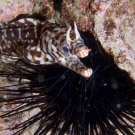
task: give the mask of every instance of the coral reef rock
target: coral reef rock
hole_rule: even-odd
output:
[[[20,0],[1,0],[0,3],[0,22],[4,22],[9,21],[13,19],[19,15],[22,14],[27,14],[40,13],[44,15],[45,17],[49,19],[52,18],[55,13],[54,9],[53,8],[53,1],[49,0],[22,0],[24,1]]]
[[[63,0],[62,7],[62,18],[65,22],[70,23],[71,23],[72,20],[76,22],[78,26],[78,28],[82,30],[82,31],[91,30],[93,27],[93,23],[94,15],[90,5],[92,4],[92,0],[73,0],[75,1],[69,0]]]
[[[131,1],[121,0],[119,1],[110,1],[102,3],[102,10],[98,10],[95,15],[94,22],[95,22],[94,31],[96,33],[97,37],[100,41],[102,45],[102,46],[106,51],[108,53],[112,55],[114,59],[114,61],[118,66],[120,68],[128,72],[133,80],[135,80],[135,8]],[[108,8],[104,10],[103,9],[105,6],[106,4]]]

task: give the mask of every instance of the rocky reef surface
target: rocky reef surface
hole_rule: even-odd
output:
[[[135,8],[131,1],[123,0],[119,0],[121,1],[112,1],[111,4],[109,0],[108,3],[109,4],[106,3],[108,6],[107,10],[101,12],[99,9],[95,15],[94,21],[95,23],[94,27],[94,31],[96,34],[98,39],[101,43],[102,47],[106,50],[106,52],[113,56],[114,60],[118,67],[128,72],[133,80],[135,80]]]
[[[23,14],[28,14],[30,15],[34,13],[39,13],[43,15],[47,18],[52,18],[52,17],[55,13],[54,9],[53,8],[53,1],[51,0],[22,0],[24,1],[20,0],[4,0],[0,1],[0,22],[4,22],[9,21],[17,17],[18,15]]]
[[[4,118],[0,118],[0,135],[12,135],[16,132],[18,131],[18,127],[17,129],[18,124],[22,123],[38,113],[39,111],[40,113],[40,108],[38,107],[15,115],[12,114],[11,116]],[[15,92],[21,87],[18,84],[19,80],[14,78],[14,77],[12,78],[8,76],[0,76],[0,101],[5,100],[11,100],[9,99],[16,98],[22,98],[24,96],[31,96],[34,94],[30,94],[22,95],[22,97],[19,96],[20,91],[16,96]],[[4,102],[0,102],[0,115],[3,115],[5,112],[16,109],[21,106],[23,105],[19,103],[17,104],[15,104],[11,101]],[[5,75],[9,73],[13,74],[12,73],[12,70],[8,67],[12,67],[15,68],[15,66],[13,62],[12,64],[0,65],[0,74],[5,73]],[[39,122],[36,122],[36,123],[27,129],[22,135],[33,135],[36,130],[39,126]],[[26,80],[22,80],[21,83],[27,83],[30,81],[25,79]],[[1,90],[4,86],[5,91],[1,91]],[[7,89],[11,90],[10,93],[6,91]],[[12,127],[15,130],[11,130]],[[17,100],[20,101],[20,100],[21,99]],[[23,102],[23,99],[22,100]],[[16,112],[17,114],[17,111]]]

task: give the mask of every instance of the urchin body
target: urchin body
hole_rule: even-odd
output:
[[[35,65],[40,65],[58,63],[80,74],[85,77],[90,77],[91,73],[92,75],[92,70],[83,65],[83,64],[79,59],[78,57],[82,58],[88,56],[88,54],[90,50],[84,44],[77,29],[77,27],[75,23],[74,22],[75,31],[71,31],[71,27],[68,29],[67,27],[58,25],[58,24],[46,22],[42,22],[38,20],[30,18],[25,18],[9,23],[5,23],[0,25],[0,40],[1,38],[0,47],[0,53],[1,61],[7,63],[11,62],[16,61],[19,59],[23,59],[28,62]]]

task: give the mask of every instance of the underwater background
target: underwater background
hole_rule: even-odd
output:
[[[134,64],[135,64],[134,57],[135,21],[134,17],[135,13],[134,6],[134,1],[125,1],[107,0],[103,1],[97,0],[61,0],[57,1],[43,0],[38,1],[26,0],[21,2],[20,0],[13,0],[7,1],[5,0],[0,2],[1,11],[0,14],[0,21],[1,23],[28,16],[41,20],[49,21],[63,25],[72,25],[74,21],[76,22],[82,39],[87,47],[91,49],[91,50],[88,56],[80,59],[83,64],[93,70],[92,75],[88,78],[83,77],[75,72],[58,64],[48,65],[33,65],[28,63],[24,60],[20,60],[14,63],[7,64],[3,63],[0,64],[0,122],[0,134],[3,135],[81,135],[135,135],[135,103]]]

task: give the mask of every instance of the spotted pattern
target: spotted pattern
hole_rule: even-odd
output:
[[[88,68],[82,64],[78,57],[83,57],[82,52],[84,55],[84,57],[88,55],[88,53],[81,51],[89,49],[85,46],[80,38],[76,39],[75,40],[76,34],[73,30],[71,30],[70,35],[70,36],[72,40],[71,44],[69,45],[67,38],[68,29],[67,27],[47,22],[41,22],[38,20],[30,18],[24,18],[13,22],[0,24],[0,58],[2,62],[7,63],[16,61],[20,59],[23,59],[32,64],[36,65],[40,65],[58,63],[80,74],[85,77],[89,77],[92,73],[92,69]],[[63,48],[65,47],[66,49]]]

